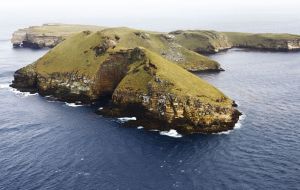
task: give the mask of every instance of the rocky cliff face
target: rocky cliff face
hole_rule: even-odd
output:
[[[112,99],[114,103],[120,106],[124,109],[133,105],[143,105],[143,108],[149,113],[143,115],[142,118],[147,118],[145,122],[138,122],[146,128],[153,128],[147,125],[148,120],[156,119],[164,122],[164,126],[160,126],[163,130],[170,129],[175,129],[181,133],[211,133],[229,130],[233,128],[238,119],[241,114],[232,106],[225,107],[203,102],[201,99],[190,96],[181,96],[167,92],[160,87],[153,87],[160,84],[156,84],[163,82],[161,81],[154,84],[149,84],[147,93],[142,93],[131,90],[133,89],[123,90],[115,89]]]
[[[118,52],[109,54],[107,57],[99,67],[94,75],[83,74],[77,71],[67,72],[55,72],[47,74],[38,72],[37,67],[37,63],[34,63],[23,68],[17,71],[14,76],[14,80],[12,86],[13,87],[23,91],[39,92],[42,96],[52,95],[61,100],[71,102],[79,101],[85,103],[89,103],[98,100],[101,96],[111,95],[116,87],[125,75],[128,69],[128,65],[130,62],[130,54],[126,51],[120,51]]]
[[[20,90],[21,91],[36,92],[37,90],[37,79],[36,64],[34,63],[27,66],[16,71],[14,75],[14,80],[11,86]]]
[[[287,41],[286,46],[285,48],[289,50],[299,50],[300,48],[300,39],[298,40],[291,40]]]

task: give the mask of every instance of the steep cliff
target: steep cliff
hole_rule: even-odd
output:
[[[130,111],[132,107],[142,115],[161,124],[159,128],[171,128],[188,133],[202,132],[207,133],[216,132],[231,129],[237,121],[240,114],[234,107],[234,102],[214,87],[179,66],[162,55],[160,51],[165,49],[164,38],[161,34],[149,33],[141,34],[130,29],[119,28],[112,30],[106,30],[94,33],[86,31],[69,38],[51,50],[44,56],[32,64],[17,71],[12,86],[24,91],[28,88],[31,92],[34,89],[42,95],[52,95],[62,100],[71,101],[91,102],[99,100],[110,95],[113,106],[103,110],[102,114],[113,115],[121,115]],[[130,46],[127,46],[127,40],[131,40]],[[143,48],[133,45],[143,45]],[[116,108],[120,112],[115,112]],[[143,120],[143,117],[137,119]]]

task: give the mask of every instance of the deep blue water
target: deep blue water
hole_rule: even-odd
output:
[[[15,70],[32,62],[44,54],[47,50],[12,49],[9,40],[1,40],[0,45],[0,190],[31,189],[95,189],[108,190],[112,189],[149,190],[183,189],[187,190],[200,189],[300,189],[300,53],[284,53],[254,52],[235,49],[212,56],[212,58],[220,62],[226,71],[218,74],[202,74],[203,78],[217,86],[229,96],[236,100],[239,105],[239,109],[246,115],[237,128],[228,133],[209,135],[193,135],[176,138],[161,135],[157,132],[149,132],[143,130],[122,128],[116,119],[103,118],[95,114],[93,107],[71,107],[61,102],[51,102],[44,98],[37,95],[29,96],[14,92],[8,86]]]

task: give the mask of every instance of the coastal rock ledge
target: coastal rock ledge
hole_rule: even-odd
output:
[[[235,107],[235,103],[216,88],[181,67],[158,54],[144,47],[124,48],[120,40],[100,32],[93,33],[89,32],[83,32],[73,37],[69,38],[57,46],[37,61],[17,71],[14,76],[14,80],[11,86],[23,91],[37,92],[44,96],[51,95],[63,101],[89,103],[99,101],[108,97],[112,102],[98,112],[104,115],[111,116],[128,116],[133,115],[137,117],[137,121],[131,124],[137,125],[142,123],[145,128],[162,130],[175,129],[181,133],[213,133],[232,129],[241,114]],[[154,125],[145,125],[151,121]]]

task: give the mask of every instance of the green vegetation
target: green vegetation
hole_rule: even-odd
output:
[[[169,92],[182,96],[193,96],[205,99],[209,98],[210,100],[226,99],[224,95],[218,90],[202,80],[185,70],[181,68],[182,64],[175,63],[161,56],[161,52],[169,46],[168,42],[160,34],[153,32],[141,33],[141,31],[125,28],[116,28],[112,29],[106,29],[96,32],[85,31],[74,35],[58,45],[41,58],[36,63],[36,70],[40,75],[45,76],[57,73],[75,73],[78,75],[84,75],[93,78],[97,73],[102,63],[108,59],[114,53],[124,50],[132,49],[138,47],[142,48],[146,55],[148,62],[154,65],[155,69],[155,75],[168,83],[166,87]],[[139,61],[131,64],[130,70],[120,84],[118,88],[134,89],[140,92],[146,92],[148,83],[154,81],[153,73],[146,71],[144,62]],[[184,55],[187,60],[196,61],[203,57],[196,53],[179,46],[178,51]],[[108,40],[115,41],[116,45],[107,49],[104,53],[97,55],[95,51],[95,47],[103,46]],[[209,67],[208,63],[204,61],[202,68]],[[139,37],[143,34],[147,38]],[[197,66],[198,62],[191,62]]]
[[[138,30],[122,27],[124,28],[113,28],[105,29],[101,31],[105,36],[109,36],[112,38],[117,35],[120,39],[118,45],[118,47],[122,48],[126,48],[143,47],[148,49],[161,55],[167,59],[174,62],[178,63],[182,67],[188,70],[193,71],[210,70],[208,69],[214,70],[218,70],[220,66],[217,62],[210,59],[206,57],[188,49],[178,44],[171,40],[171,41],[167,40],[165,37],[167,34],[155,32]]]
[[[227,36],[234,46],[243,47],[249,47],[253,48],[258,47],[256,48],[265,47],[270,49],[274,48],[276,48],[276,44],[281,43],[279,42],[285,43],[289,40],[300,40],[300,35],[288,34],[284,34],[264,33],[256,34],[250,33],[230,32],[225,32],[223,33]]]
[[[45,24],[41,26],[33,26],[29,28],[30,32],[40,35],[49,36],[61,36],[66,37],[73,34],[78,33],[82,31],[88,30],[93,31],[98,31],[104,29],[105,27],[89,25],[84,25],[66,24]]]
[[[184,96],[197,97],[203,101],[220,102],[229,106],[232,102],[218,90],[199,78],[182,69],[195,70],[217,69],[219,64],[195,52],[195,50],[205,46],[210,46],[215,51],[226,47],[239,46],[255,47],[260,48],[260,42],[272,46],[275,40],[300,39],[298,35],[280,34],[257,34],[235,33],[220,33],[213,31],[200,31],[196,30],[182,31],[176,31],[168,34],[149,31],[143,31],[123,27],[119,28],[107,28],[100,31],[85,31],[71,35],[68,39],[59,44],[36,62],[36,71],[43,76],[51,75],[57,73],[76,73],[76,75],[83,75],[92,80],[97,75],[102,64],[107,60],[116,58],[115,54],[122,51],[125,52],[138,47],[143,50],[148,60],[130,62],[129,71],[125,77],[118,86],[118,89],[132,90],[143,93],[148,93],[149,84],[155,87],[156,77],[165,82],[164,90],[182,97]],[[188,50],[193,48],[194,51]],[[150,70],[145,69],[147,66]]]
[[[61,43],[51,50],[44,56],[37,61],[37,71],[41,74],[49,74],[59,72],[77,72],[80,74],[85,74],[91,76],[95,74],[100,63],[101,63],[105,60],[105,56],[95,56],[95,53],[93,49],[91,49],[103,41],[102,36],[97,33],[93,35],[85,32],[81,32],[81,33],[73,35],[73,36]]]
[[[210,53],[214,53],[224,49],[230,48],[232,45],[229,41],[227,37],[227,36],[220,32],[215,31],[199,30],[186,30],[184,31],[178,31],[170,32],[170,34],[175,36],[174,37],[175,41],[180,44],[186,48],[197,52]]]
[[[160,33],[140,31],[128,28],[110,28],[95,32],[85,31],[80,33],[74,34],[69,38],[59,44],[38,61],[37,68],[41,73],[48,74],[55,72],[71,72],[76,71],[90,75],[94,75],[99,65],[105,60],[106,56],[97,56],[94,49],[103,43],[108,39],[116,43],[114,50],[115,51],[122,49],[131,49],[137,47],[143,47],[163,56],[167,59],[176,63],[187,70],[198,71],[210,69],[215,70],[219,68],[219,64],[216,62],[206,57],[189,50],[185,48],[167,41]],[[112,51],[111,47],[108,51]]]
[[[137,62],[131,65],[128,73],[120,83],[117,88],[117,90],[127,90],[145,93],[150,93],[148,88],[149,84],[162,88],[161,90],[175,95],[178,97],[194,97],[199,99],[203,102],[214,104],[222,104],[222,106],[231,106],[233,102],[229,99],[221,92],[217,89],[198,77],[183,69],[179,66],[165,59],[159,55],[146,49],[142,49],[145,54],[146,60]],[[159,86],[160,83],[164,85]],[[219,102],[216,100],[223,100]],[[158,79],[160,82],[157,82]]]
[[[231,40],[243,40],[243,38],[253,38],[254,41],[254,38],[264,39],[281,40],[289,40],[300,39],[300,35],[291,34],[285,33],[259,33],[255,34],[251,33],[231,32],[224,32],[224,34],[228,36],[230,39]]]

